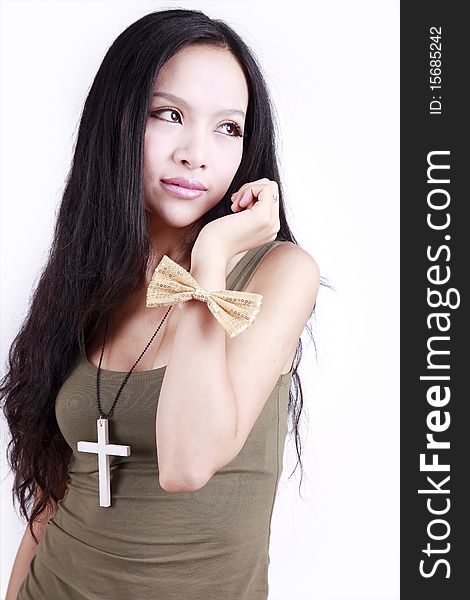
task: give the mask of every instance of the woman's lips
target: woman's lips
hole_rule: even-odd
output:
[[[180,198],[187,199],[191,199],[196,198],[204,194],[206,190],[201,190],[191,189],[174,184],[167,183],[161,180],[161,185],[167,190],[174,194],[176,196]]]

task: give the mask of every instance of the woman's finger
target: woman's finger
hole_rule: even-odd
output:
[[[255,197],[256,197],[252,187],[248,187],[243,193],[239,201],[239,205],[242,207],[245,207],[253,201]]]
[[[277,182],[269,180],[265,178],[262,180],[258,180],[260,183],[254,182],[244,184],[237,193],[232,196],[232,210],[235,212],[242,209],[251,208],[259,201],[263,199],[263,198],[268,199],[274,204],[274,197],[278,195],[278,186]],[[263,190],[269,191],[268,195],[264,194],[261,198],[260,194]]]
[[[262,179],[257,180],[243,184],[237,191],[232,194],[231,198],[232,202],[237,201],[241,200],[240,199],[243,195],[251,186],[262,185],[270,182],[270,180],[266,178],[262,178]]]

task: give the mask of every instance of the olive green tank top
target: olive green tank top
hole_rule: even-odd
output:
[[[111,490],[111,507],[99,507],[98,459],[96,454],[77,451],[77,441],[96,441],[96,370],[82,350],[57,395],[55,407],[57,421],[65,439],[73,450],[69,480],[64,498],[59,501],[57,511],[48,524],[18,595],[19,600],[266,600],[268,596],[269,543],[272,513],[282,465],[287,426],[287,409],[292,371],[280,376],[241,450],[233,460],[215,473],[205,486],[194,492],[169,493],[160,487],[158,478],[155,430],[157,402],[166,367],[133,373],[124,387],[111,419],[110,443],[131,445],[131,453],[129,457],[110,456]],[[284,241],[274,241],[248,251],[226,278],[226,289],[244,290],[265,254]],[[126,373],[101,370],[101,394],[103,409],[108,411]]]

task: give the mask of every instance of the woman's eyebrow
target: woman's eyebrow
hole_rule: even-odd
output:
[[[162,97],[172,102],[179,103],[187,109],[191,109],[185,100],[173,94],[161,91],[153,93],[153,97],[158,96]],[[221,109],[223,110],[215,111],[214,116],[226,114],[237,114],[244,118],[245,118],[245,113],[238,109]]]

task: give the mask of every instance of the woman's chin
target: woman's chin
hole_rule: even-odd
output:
[[[207,211],[196,210],[192,207],[170,206],[166,205],[163,211],[161,208],[160,210],[149,208],[145,209],[150,219],[154,220],[168,227],[179,228],[187,227],[200,219]]]

